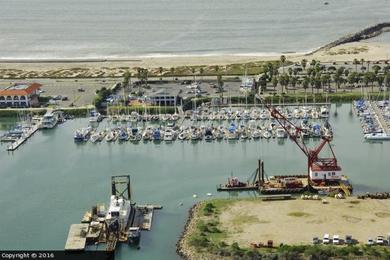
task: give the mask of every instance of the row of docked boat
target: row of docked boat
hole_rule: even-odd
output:
[[[179,114],[148,114],[139,114],[138,112],[134,111],[129,114],[131,115],[125,114],[112,115],[108,116],[108,122],[112,122],[113,124],[130,122],[163,122],[170,121],[174,122],[180,119],[180,118]]]
[[[359,117],[363,132],[364,138],[367,140],[390,140],[390,134],[385,132],[390,124],[390,108],[389,101],[385,101],[373,102],[365,100],[357,100],[353,102],[353,106],[356,113]],[[381,113],[380,115],[377,113]]]
[[[142,140],[145,142],[151,141],[156,142],[166,141],[164,142],[171,142],[177,140],[204,141],[223,140],[247,140],[251,139],[255,140],[265,138],[263,139],[278,138],[283,139],[288,137],[288,130],[290,135],[296,136],[297,128],[291,128],[285,129],[278,125],[278,123],[272,120],[270,122],[259,124],[254,120],[250,120],[248,124],[237,124],[232,121],[229,125],[207,126],[203,125],[199,126],[191,125],[184,125],[180,127],[173,126],[147,126],[143,128],[126,126],[108,128],[101,130],[96,130],[90,127],[78,129],[74,135],[75,142],[85,142],[89,140],[94,143],[103,141],[112,142],[118,141],[123,142],[127,141],[138,142]],[[313,138],[325,136],[332,139],[333,133],[330,124],[326,121],[323,123],[312,123],[307,120],[301,120],[299,124],[300,129],[298,138]]]
[[[135,111],[134,111],[129,114],[116,114],[108,116],[108,121],[113,123],[140,122],[157,122],[176,121],[183,118],[192,120],[193,121],[212,121],[216,120],[220,121],[227,120],[229,121],[234,120],[267,120],[272,117],[267,109],[255,107],[250,109],[244,109],[222,108],[217,111],[204,106],[197,109],[184,111],[184,114],[156,114],[152,115],[147,113],[141,114]],[[327,119],[329,116],[329,107],[325,105],[320,107],[312,106],[303,106],[291,108],[292,107],[276,107],[287,119]],[[95,115],[90,117],[90,122],[94,122],[97,120]]]
[[[232,110],[232,108],[223,108],[218,111],[212,111],[205,107],[201,107],[200,109],[192,111],[185,111],[185,117],[194,121],[215,120],[267,120],[271,118],[270,112],[266,109],[257,108]],[[296,108],[286,107],[283,108],[279,106],[280,107],[275,108],[284,116],[288,119],[327,119],[329,116],[329,110],[328,106],[314,107],[308,106],[294,107]]]

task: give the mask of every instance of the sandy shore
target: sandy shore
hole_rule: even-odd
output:
[[[184,56],[162,57],[140,57],[132,59],[116,60],[82,60],[66,61],[64,60],[56,62],[52,61],[26,61],[22,62],[14,61],[0,61],[0,78],[17,78],[56,77],[60,78],[65,77],[120,77],[128,70],[136,71],[137,66],[150,69],[157,74],[158,67],[164,67],[168,73],[171,67],[190,66],[206,66],[235,64],[253,62],[275,60],[279,60],[280,56],[242,55],[222,55],[220,56],[210,55],[208,56]],[[308,60],[315,59],[323,62],[344,61],[351,61],[356,58],[373,61],[380,60],[387,60],[390,56],[390,43],[385,43],[367,42],[364,41],[345,44],[326,50],[319,51],[312,54],[285,54],[288,60],[295,61],[299,61],[304,58]]]

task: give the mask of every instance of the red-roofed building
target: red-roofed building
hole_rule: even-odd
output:
[[[19,83],[1,90],[0,91],[0,107],[26,107],[37,106],[39,105],[38,96],[38,91],[42,85],[38,83],[22,84]]]

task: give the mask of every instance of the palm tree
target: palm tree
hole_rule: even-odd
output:
[[[357,73],[357,66],[359,63],[359,62],[356,58],[353,60],[353,64],[355,65],[355,70]]]
[[[306,69],[307,61],[306,59],[302,59],[301,61],[301,65],[304,70]]]
[[[219,70],[219,66],[217,65],[214,67],[216,74],[218,74]]]
[[[159,67],[159,71],[160,81],[162,81],[162,79],[163,67]]]
[[[302,82],[302,86],[304,89],[306,95],[306,91],[309,86],[310,82],[310,79],[305,75]]]
[[[171,67],[170,70],[171,75],[173,80],[174,80],[174,78],[175,68],[173,67]]]
[[[201,76],[201,80],[203,81],[204,68],[202,66],[199,71],[199,72]]]
[[[292,76],[293,72],[293,70],[290,66],[290,68],[288,68],[288,75],[291,76]]]
[[[196,70],[193,66],[191,69],[191,71],[193,75],[193,81],[195,81],[195,74]]]
[[[272,78],[272,85],[274,89],[275,92],[276,90],[276,88],[278,84],[278,77],[276,76]]]
[[[294,95],[295,93],[295,87],[297,83],[298,79],[298,78],[294,76],[293,78],[292,76],[290,81],[292,88],[293,86]]]
[[[284,64],[286,60],[286,59],[285,55],[281,55],[280,58],[280,60],[282,64],[282,69],[284,75]]]

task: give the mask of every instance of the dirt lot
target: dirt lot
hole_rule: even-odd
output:
[[[351,235],[361,243],[366,243],[368,238],[375,238],[379,235],[387,235],[390,231],[390,200],[358,200],[355,198],[349,198],[344,200],[328,199],[329,204],[322,204],[321,201],[310,201],[301,199],[285,201],[243,201],[237,202],[223,210],[220,216],[220,222],[223,229],[228,231],[228,237],[225,241],[229,243],[238,242],[241,246],[248,247],[251,242],[261,242],[265,243],[269,239],[273,240],[275,245],[282,243],[287,244],[310,244],[314,235],[322,238],[325,233],[329,233],[331,237],[335,234],[339,234],[342,239],[347,234]]]

